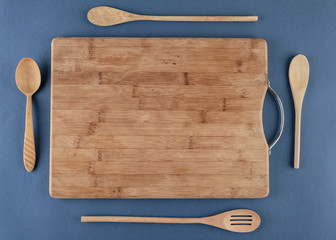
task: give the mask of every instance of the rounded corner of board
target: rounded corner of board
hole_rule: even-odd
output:
[[[257,197],[260,198],[265,198],[269,196],[269,187],[268,187],[264,190],[266,191],[259,196]]]
[[[265,46],[266,48],[267,46],[267,41],[264,39],[258,38],[254,39],[260,44]]]
[[[53,191],[51,187],[50,186],[49,192],[49,196],[52,198],[58,198]]]
[[[54,37],[56,38],[53,38],[51,42],[51,46],[54,46],[57,42],[61,40],[63,38],[58,37]]]
[[[50,175],[50,179],[49,192],[49,196],[54,199],[56,199],[63,198],[61,197],[56,193],[55,192],[54,188],[52,184],[52,178]]]
[[[53,38],[51,41],[51,47],[55,47],[53,46],[58,42],[60,38],[56,37],[57,38]]]

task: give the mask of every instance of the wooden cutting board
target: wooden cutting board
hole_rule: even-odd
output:
[[[267,90],[267,46],[265,41],[260,39],[180,38],[56,38],[52,43],[51,125],[50,196],[57,198],[256,198],[268,196],[269,178],[268,168],[269,149],[264,136],[262,121],[262,111],[264,98]]]

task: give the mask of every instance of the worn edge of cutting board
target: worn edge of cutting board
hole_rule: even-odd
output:
[[[181,197],[130,197],[126,198],[122,197],[113,197],[115,198],[107,197],[88,196],[84,197],[69,197],[59,196],[53,193],[52,188],[52,175],[51,177],[52,169],[52,147],[52,124],[50,124],[50,163],[49,186],[49,194],[52,198],[65,199],[181,199]],[[266,163],[267,174],[265,175],[267,179],[267,187],[265,193],[263,194],[252,196],[240,197],[184,197],[182,198],[189,199],[246,199],[263,198],[269,196],[269,154],[267,156]],[[57,37],[52,40],[51,45],[51,60],[53,57],[53,46],[55,42],[59,39],[92,39],[102,39],[106,38],[109,39],[114,37]],[[266,70],[265,76],[267,81],[268,77],[268,58],[267,43],[264,39],[254,38],[228,38],[231,39],[253,39],[262,41],[264,43]],[[51,61],[51,85],[50,108],[50,119],[54,119],[52,118],[53,110],[52,112],[53,100],[53,61]],[[128,38],[137,39],[161,38],[164,39],[174,39],[176,40],[189,38],[187,37],[115,37],[119,39],[130,39]],[[263,97],[261,100],[259,120],[262,124],[262,110],[267,90],[267,86],[265,86]],[[263,140],[267,149],[269,153],[269,148],[264,131],[263,127],[260,130],[263,136]],[[194,38],[197,39],[223,39],[221,38]],[[193,39],[192,37],[188,39]]]

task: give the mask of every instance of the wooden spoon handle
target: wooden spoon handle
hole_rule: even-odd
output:
[[[200,223],[199,219],[197,218],[176,218],[156,217],[141,217],[121,216],[82,216],[81,218],[81,222],[124,222],[151,223],[185,223],[183,224],[192,223]]]
[[[138,20],[143,20],[164,21],[192,21],[199,22],[197,21],[208,22],[253,22],[258,21],[258,16],[157,16],[141,15],[137,15],[140,16]]]
[[[27,96],[26,117],[25,133],[24,142],[24,152],[23,150],[24,165],[27,171],[30,172],[32,171],[35,165],[36,157],[35,151],[34,132],[33,128],[32,109],[32,98],[31,96]]]
[[[301,123],[301,108],[295,112],[295,138],[294,155],[294,168],[298,169],[299,168],[300,156],[300,141]]]

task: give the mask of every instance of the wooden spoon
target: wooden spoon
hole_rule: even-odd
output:
[[[186,224],[197,223],[204,224],[224,229],[229,231],[242,233],[247,232],[251,232],[258,228],[261,221],[259,215],[253,211],[245,209],[239,209],[230,211],[207,217],[195,218],[176,218],[154,217],[141,217],[119,216],[81,216],[81,222],[128,222],[151,223],[179,223]]]
[[[259,20],[257,16],[159,16],[141,15],[135,14],[110,7],[104,6],[100,6],[91,9],[87,15],[88,20],[92,23],[99,26],[109,26],[127,22],[134,21],[142,20],[163,21],[194,21],[217,22],[239,22],[244,21],[251,22]]]
[[[309,63],[307,59],[304,55],[299,54],[293,58],[290,64],[289,71],[289,80],[292,93],[294,101],[295,109],[295,137],[294,160],[294,168],[299,169],[300,153],[300,140],[301,118],[302,104],[308,83],[309,75]]]
[[[19,63],[16,69],[16,82],[17,86],[21,92],[27,96],[26,115],[26,121],[24,143],[24,152],[23,150],[24,165],[27,171],[30,172],[32,171],[35,165],[36,158],[35,149],[34,135],[32,113],[32,95],[37,91],[39,87],[41,82],[41,78],[40,71],[38,66],[34,60],[30,58],[23,58]]]

